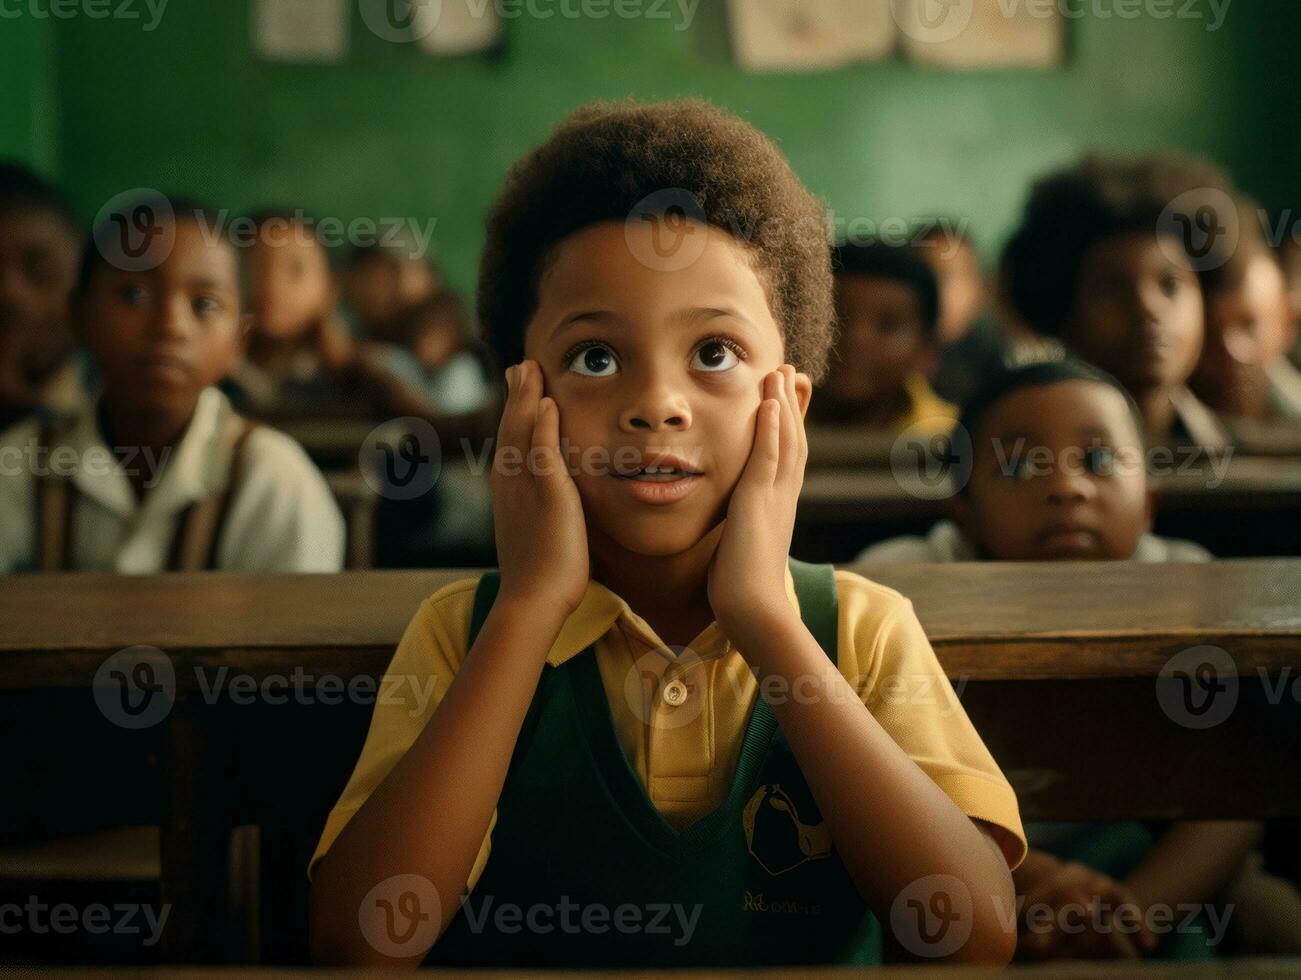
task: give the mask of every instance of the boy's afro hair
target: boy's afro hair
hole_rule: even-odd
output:
[[[684,99],[660,103],[596,102],[584,106],[559,125],[549,139],[514,165],[487,220],[487,237],[479,272],[478,309],[487,337],[504,365],[522,360],[525,330],[536,308],[538,285],[554,247],[569,235],[602,221],[626,222],[638,215],[679,212],[723,229],[748,246],[775,319],[784,335],[786,360],[818,381],[822,376],[834,337],[830,244],[825,208],[800,182],[772,141],[744,121],[701,100]]]
[[[1231,185],[1224,173],[1210,163],[1195,158],[1169,154],[1130,160],[1090,156],[1071,168],[1051,174],[1033,186],[1020,227],[1006,245],[1002,259],[1003,287],[1015,313],[1035,331],[1046,337],[1060,337],[1075,306],[1079,270],[1088,252],[1098,243],[1115,236],[1137,232],[1172,236],[1182,227],[1196,227],[1205,220],[1204,209],[1209,208],[1217,225],[1231,221],[1241,228],[1239,214],[1225,214],[1221,203],[1232,197]],[[1202,280],[1224,260],[1197,254],[1195,265]],[[1219,236],[1226,247],[1236,236]],[[1183,247],[1184,237],[1179,236],[1176,247]]]
[[[82,233],[81,223],[69,202],[57,188],[20,162],[10,159],[0,159],[0,212],[22,211],[40,211],[52,214],[61,221],[72,234],[79,238]]]
[[[857,275],[884,279],[902,284],[910,289],[916,298],[922,321],[922,334],[927,343],[935,341],[938,325],[940,302],[938,281],[930,266],[921,258],[917,249],[909,246],[896,246],[883,241],[864,243],[848,241],[838,244],[833,250],[833,270],[836,275]]]

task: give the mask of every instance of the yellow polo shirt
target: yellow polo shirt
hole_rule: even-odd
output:
[[[557,667],[593,644],[619,741],[654,805],[679,830],[719,807],[727,795],[759,684],[743,656],[713,623],[685,648],[673,651],[614,593],[594,581],[552,646],[546,662]],[[835,571],[839,611],[838,667],[880,724],[964,813],[991,826],[1011,868],[1023,859],[1027,848],[1014,792],[966,716],[905,596],[854,573]],[[465,658],[477,579],[466,579],[447,585],[424,602],[410,624],[389,667],[389,675],[434,678],[433,696],[421,699],[422,685],[394,684],[394,695],[377,704],[363,751],[345,790],[329,816],[310,866],[314,868],[344,827],[419,735]],[[467,892],[476,883],[489,855],[494,818],[469,878]],[[786,590],[793,607],[799,608],[789,570]]]

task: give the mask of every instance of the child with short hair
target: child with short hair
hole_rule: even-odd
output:
[[[1188,443],[1211,449],[1227,449],[1231,441],[1221,422],[1186,387],[1201,352],[1204,335],[1203,291],[1198,270],[1212,263],[1194,262],[1184,229],[1199,227],[1203,212],[1171,214],[1174,165],[1157,157],[1131,163],[1089,157],[1077,166],[1048,176],[1033,188],[1021,225],[1005,249],[1006,287],[1017,317],[1037,333],[1062,342],[1068,350],[1117,377],[1139,404],[1149,440]]]
[[[74,339],[68,324],[68,307],[75,279],[78,250],[82,232],[71,206],[53,186],[18,162],[0,160],[0,430],[35,410],[64,415],[78,412],[86,403],[91,382],[84,360],[76,356]]]
[[[33,419],[0,436],[3,446],[24,448],[29,464],[0,473],[0,572],[74,570],[150,573],[168,570],[335,571],[341,568],[344,540],[342,518],[323,480],[297,444],[280,433],[241,419],[215,385],[233,365],[248,327],[241,303],[238,256],[229,241],[208,239],[212,212],[193,202],[152,194],[124,205],[96,229],[85,249],[73,306],[73,320],[103,379],[102,394],[94,406],[67,424],[50,426]]]
[[[1012,907],[1010,872],[1023,852],[1016,798],[958,703],[906,598],[858,576],[788,560],[807,446],[801,421],[833,337],[831,274],[823,211],[770,141],[739,119],[697,100],[596,104],[580,109],[514,168],[490,217],[480,276],[479,310],[510,387],[492,473],[500,571],[442,588],[418,610],[389,668],[390,677],[435,677],[433,704],[378,704],[361,758],[325,829],[313,861],[311,939],[318,961],[536,966],[738,965],[880,960],[882,925],[913,955],[1005,963],[1016,941],[996,911]],[[877,687],[897,675],[933,677],[943,706],[890,704]],[[970,909],[955,940],[940,947],[909,905]]]
[[[957,495],[951,500],[955,520],[939,523],[926,538],[903,538],[878,544],[858,556],[861,563],[918,563],[968,561],[1132,560],[1146,562],[1207,561],[1211,555],[1193,543],[1159,538],[1151,534],[1152,494],[1147,485],[1142,420],[1136,405],[1118,380],[1080,361],[1069,359],[1020,366],[990,379],[965,407],[955,437]],[[1128,933],[1119,928],[1073,931],[1060,911],[1073,902],[1131,905],[1143,913],[1154,906],[1209,902],[1234,879],[1260,832],[1257,824],[1245,822],[1179,822],[1156,838],[1144,824],[1027,824],[1032,851],[1014,876],[1026,910],[1039,906],[1056,909],[1047,926],[1023,931],[1019,951],[1024,958],[1126,958],[1155,952],[1159,938],[1145,927]],[[1204,958],[1211,954],[1202,931],[1167,937],[1162,954],[1184,958]]]
[[[1287,358],[1297,335],[1295,314],[1290,305],[1287,283],[1277,254],[1265,244],[1245,242],[1222,268],[1209,277],[1206,305],[1207,340],[1191,385],[1201,400],[1226,418],[1259,422],[1301,422],[1301,374]]]
[[[957,408],[937,397],[926,376],[934,369],[940,304],[937,280],[928,265],[909,249],[876,242],[868,244],[846,243],[834,249],[835,299],[840,332],[827,376],[812,407],[811,421],[830,424],[854,424],[891,432],[911,431],[921,434],[946,434],[957,415]]]

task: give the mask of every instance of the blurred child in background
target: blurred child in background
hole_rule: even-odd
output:
[[[87,401],[90,380],[87,360],[74,354],[75,342],[68,323],[68,307],[76,275],[77,256],[82,232],[71,208],[58,191],[27,168],[13,162],[0,162],[0,430],[35,410],[64,415],[78,413]]]
[[[82,570],[145,573],[179,570],[330,572],[341,569],[344,543],[343,522],[325,482],[297,444],[269,428],[254,426],[238,415],[215,385],[232,369],[249,324],[242,310],[238,254],[229,241],[210,239],[211,213],[193,202],[154,196],[120,209],[121,215],[152,214],[149,243],[142,253],[130,248],[111,218],[98,228],[85,250],[73,306],[74,322],[104,381],[98,403],[66,424],[23,423],[0,438],[4,445],[29,447],[32,465],[0,475],[0,572]],[[54,460],[71,458],[73,466],[55,468]]]
[[[835,248],[833,263],[839,335],[826,380],[811,404],[810,417],[814,423],[858,425],[888,432],[947,433],[957,415],[956,408],[936,395],[926,377],[935,367],[940,306],[939,289],[934,273],[911,249],[880,243],[865,244],[847,243]]]
[[[1200,355],[1204,338],[1203,289],[1196,266],[1207,265],[1201,245],[1187,229],[1197,228],[1202,207],[1188,197],[1189,209],[1172,215],[1174,179],[1169,176],[1164,161],[1152,159],[1129,164],[1090,158],[1076,167],[1049,176],[1034,187],[1022,221],[1005,254],[1008,295],[1020,320],[1044,337],[1059,339],[1067,349],[1116,376],[1139,404],[1149,439],[1221,450],[1231,442],[1223,426],[1186,386]]]
[[[958,432],[970,434],[967,463],[958,474],[958,492],[952,500],[954,519],[938,525],[927,538],[903,538],[873,546],[859,557],[862,562],[1044,561],[1065,560],[1206,561],[1211,556],[1193,543],[1158,538],[1150,533],[1153,498],[1147,483],[1143,422],[1136,405],[1117,380],[1081,362],[1068,359],[1021,366],[989,379],[964,408]],[[1134,905],[1147,923],[1149,908],[1210,902],[1233,882],[1260,833],[1258,825],[1247,822],[1184,821],[1158,833],[1138,822],[1095,824],[1028,824],[1031,852],[1014,877],[1026,909],[1047,905],[1060,913],[1070,904]],[[1129,932],[1116,928],[1074,931],[1064,914],[1054,914],[1048,926],[1023,929],[1018,945],[1021,958],[1128,958],[1151,954],[1191,960],[1210,957],[1210,928],[1173,932],[1162,940],[1145,926]]]
[[[917,253],[935,274],[939,290],[940,304],[937,333],[939,348],[933,383],[937,395],[954,404],[961,404],[969,397],[984,376],[1001,368],[1007,340],[990,307],[988,291],[974,242],[963,230],[960,223],[936,220],[923,224],[914,238]]]
[[[257,235],[247,254],[247,285],[252,323],[246,355],[232,375],[236,402],[253,413],[304,413],[352,400],[345,380],[356,360],[356,346],[336,310],[336,294],[327,250],[316,234],[314,222],[300,211],[268,210],[252,216]]]
[[[344,298],[359,335],[369,339],[394,342],[403,316],[420,304],[433,298],[443,287],[442,276],[425,255],[421,243],[400,236],[394,241],[357,247],[349,256],[344,274]]]
[[[1261,421],[1301,421],[1301,372],[1287,359],[1296,337],[1296,318],[1289,299],[1288,285],[1277,254],[1264,243],[1245,241],[1224,266],[1209,277],[1206,310],[1206,343],[1191,386],[1204,402],[1227,419]]]

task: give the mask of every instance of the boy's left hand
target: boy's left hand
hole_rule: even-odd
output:
[[[762,400],[757,413],[755,439],[750,457],[731,498],[721,538],[709,570],[708,595],[713,612],[724,632],[735,639],[739,626],[753,627],[758,619],[796,615],[787,598],[785,579],[796,509],[808,455],[807,442],[796,384],[808,384],[808,379],[787,364],[762,379]]]

